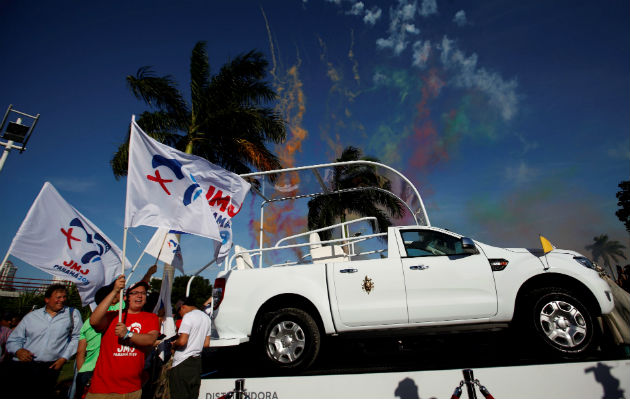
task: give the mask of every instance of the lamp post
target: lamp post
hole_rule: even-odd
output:
[[[26,145],[30,137],[39,118],[40,114],[33,116],[19,111],[12,108],[10,104],[7,110],[0,125],[0,132],[4,133],[1,138],[6,140],[6,142],[0,141],[0,145],[5,148],[0,158],[0,171],[1,171],[11,149],[19,150],[21,154],[26,149]],[[11,112],[20,115],[15,122],[11,122],[7,123],[6,132],[4,128],[8,117]],[[22,125],[23,120],[21,116],[29,118],[32,121],[30,125]]]

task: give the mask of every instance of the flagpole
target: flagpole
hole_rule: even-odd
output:
[[[163,240],[159,250],[158,252],[158,256],[156,258],[155,264],[157,265],[160,256],[165,242],[165,240],[168,235],[169,231],[167,230],[166,232]]]
[[[122,255],[121,270],[121,274],[124,275],[125,268],[126,252],[126,248],[127,234],[128,228],[126,227],[124,228],[123,243]],[[119,322],[122,322],[122,307],[119,307]],[[120,294],[121,298],[125,297],[124,296],[124,293]],[[121,304],[122,306],[122,301]]]
[[[549,269],[550,267],[549,268],[549,263],[547,257],[547,253],[544,254],[545,257],[545,261],[547,265],[546,264],[546,268],[544,268],[545,271]]]
[[[143,257],[144,253],[145,254],[143,251],[135,264],[132,268],[132,269],[128,277],[127,276],[127,280],[130,280],[131,277],[136,268]]]
[[[10,253],[11,247],[7,252],[1,264],[0,263],[0,268],[2,268],[5,264],[7,262],[9,255],[10,257]]]
[[[544,267],[545,272],[546,271],[550,268],[547,256],[548,253],[555,249],[555,246],[552,245],[551,242],[540,234],[539,235],[539,239],[543,248],[543,251],[545,259],[546,267]],[[548,247],[552,248],[548,250]]]

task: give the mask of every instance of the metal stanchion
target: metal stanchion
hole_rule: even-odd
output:
[[[465,384],[467,389],[469,399],[476,399],[477,397],[475,386],[476,385],[478,386],[481,393],[487,399],[494,399],[494,398],[486,387],[482,385],[479,380],[474,378],[473,370],[469,369],[462,370],[464,380],[460,381],[459,386],[456,387],[450,399],[459,399],[462,394],[462,388]]]
[[[234,390],[236,399],[244,399],[246,390],[244,386],[245,379],[240,378],[242,379],[237,379],[235,382],[235,388]]]
[[[464,382],[466,386],[469,400],[470,399],[477,399],[476,392],[474,385],[474,375],[472,370],[470,369],[465,369],[463,371],[462,370],[464,378]]]
[[[244,386],[245,379],[242,378],[235,380],[235,386],[233,390],[217,398],[222,399],[246,399],[250,397],[246,394],[246,390]]]

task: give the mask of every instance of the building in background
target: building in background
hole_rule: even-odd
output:
[[[13,291],[15,290],[14,285],[14,280],[17,268],[11,261],[7,260],[0,268],[0,290]]]

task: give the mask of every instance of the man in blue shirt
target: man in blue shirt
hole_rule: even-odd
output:
[[[33,311],[26,315],[10,335],[6,345],[7,353],[12,353],[14,357],[9,368],[11,377],[10,384],[4,387],[10,391],[16,391],[8,397],[33,398],[47,398],[56,397],[54,391],[59,372],[66,361],[76,353],[82,321],[79,311],[65,306],[67,298],[67,290],[65,286],[60,284],[52,284],[45,292],[45,307]]]

